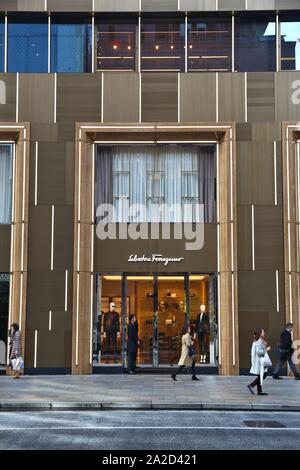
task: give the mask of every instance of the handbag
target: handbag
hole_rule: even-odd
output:
[[[194,347],[191,345],[192,346],[188,346],[188,353],[189,357],[194,357],[196,355]]]

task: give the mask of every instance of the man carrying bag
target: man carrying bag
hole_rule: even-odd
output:
[[[294,363],[292,358],[294,350],[292,346],[293,342],[292,337],[293,323],[288,323],[285,328],[282,332],[280,338],[280,344],[278,348],[279,356],[279,360],[274,370],[273,375],[273,379],[279,379],[283,378],[278,375],[280,371],[287,361],[294,375],[296,380],[300,380],[300,375]]]

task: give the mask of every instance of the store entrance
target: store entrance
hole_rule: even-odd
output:
[[[139,331],[140,345],[137,355],[137,366],[144,367],[170,367],[176,365],[180,357],[182,330],[186,322],[191,324],[197,355],[196,361],[197,365],[217,366],[218,352],[217,330],[216,279],[215,274],[145,275],[124,275],[96,275],[96,302],[94,314],[94,340],[93,344],[94,358],[94,366],[122,366],[125,370],[127,366],[127,329],[129,314],[136,314]]]

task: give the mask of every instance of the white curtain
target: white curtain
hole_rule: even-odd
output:
[[[187,145],[183,146],[168,145],[166,146],[140,147],[136,146],[126,147],[115,147],[111,149],[112,167],[107,171],[101,167],[102,178],[99,174],[103,187],[104,181],[112,180],[112,199],[116,214],[115,222],[196,222],[203,221],[203,213],[205,222],[214,222],[215,212],[215,177],[214,148]],[[129,212],[133,205],[142,205],[146,210],[137,214],[136,218]],[[112,202],[103,195],[98,202]],[[98,155],[104,161],[104,154],[107,150],[102,149]],[[204,204],[203,212],[199,208],[199,204]],[[108,175],[112,170],[112,176],[111,180]]]
[[[11,224],[12,195],[12,145],[1,144],[0,147],[0,224]]]

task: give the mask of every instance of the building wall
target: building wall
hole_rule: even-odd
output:
[[[300,79],[300,72],[279,72],[275,73],[192,73],[188,74],[166,73],[142,74],[141,81],[137,73],[48,74],[0,74],[0,79],[6,84],[6,102],[0,105],[0,121],[5,122],[29,121],[31,126],[30,189],[28,291],[26,340],[26,362],[28,369],[34,366],[34,331],[38,331],[37,367],[71,368],[73,236],[73,202],[75,122],[212,122],[235,121],[237,128],[238,232],[238,273],[240,352],[241,369],[249,366],[249,351],[252,329],[257,326],[265,326],[272,344],[276,344],[278,333],[285,321],[283,264],[284,266],[281,139],[281,121],[300,121],[300,107],[292,101],[293,83]],[[0,11],[8,10],[31,11],[43,10],[44,0],[2,0],[0,4]],[[1,226],[0,231],[0,273],[9,270],[10,228]],[[47,9],[55,11],[70,10],[70,2],[74,11],[91,11],[92,1],[66,1],[48,0]],[[252,9],[299,8],[298,0],[253,1]],[[215,10],[215,0],[181,0],[179,9],[198,11]],[[245,0],[218,0],[219,10],[245,9]],[[155,1],[155,9],[176,10],[177,0]],[[211,257],[204,256],[199,271],[203,272],[215,263],[216,254],[211,247]],[[122,11],[125,1],[115,0],[110,2],[110,11]],[[255,260],[253,265],[252,238],[252,214],[254,210]],[[125,3],[131,12],[139,9],[138,0],[131,0]],[[95,0],[95,11],[104,11],[108,2]],[[51,234],[53,213],[54,222],[53,266],[51,266]],[[154,2],[142,0],[142,9],[147,11]],[[96,247],[96,263],[101,264],[101,247]],[[279,282],[279,306],[276,293],[276,270]],[[52,311],[52,330],[49,332],[49,311]],[[274,154],[277,176],[275,193]],[[37,188],[34,182],[37,171]],[[67,278],[67,302],[65,296]]]

